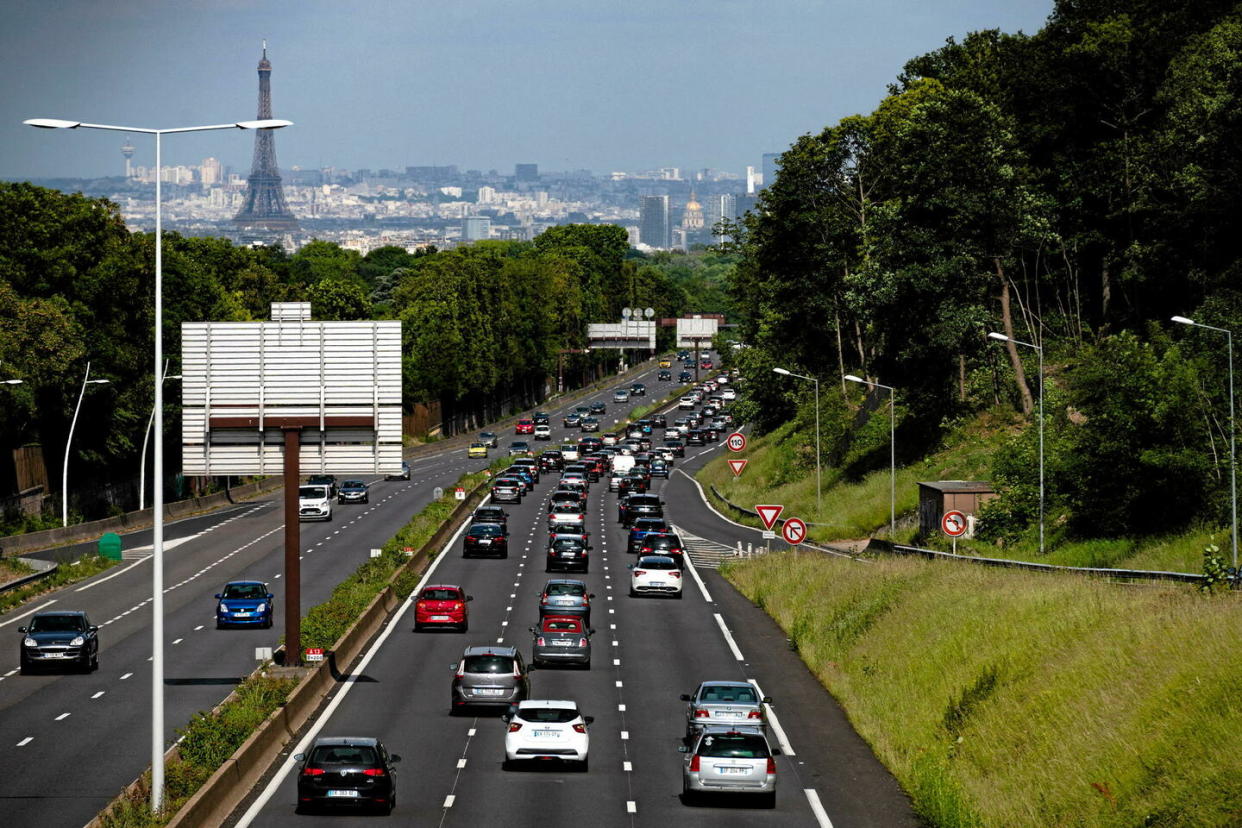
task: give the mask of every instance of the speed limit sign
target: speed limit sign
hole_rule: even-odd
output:
[[[740,432],[733,432],[726,438],[726,445],[729,450],[735,452],[742,452],[746,447],[747,443],[745,435]]]
[[[961,536],[967,531],[968,522],[966,516],[960,511],[952,510],[943,515],[941,521],[941,528],[944,534],[954,538]]]

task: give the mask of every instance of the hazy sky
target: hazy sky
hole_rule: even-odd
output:
[[[404,0],[1,0],[0,5],[0,69],[7,81],[0,97],[0,178],[121,175],[123,135],[97,131],[43,131],[20,125],[28,117],[53,117],[100,123],[165,128],[229,122],[255,117],[260,40],[268,38],[275,115],[296,122],[276,135],[281,167],[395,168],[431,164],[511,171],[514,162],[536,162],[543,169],[637,170],[662,166],[709,167],[741,172],[766,152],[783,150],[797,137],[849,114],[872,110],[905,60],[974,29],[1036,32],[1052,9],[1053,0]],[[211,155],[247,173],[254,140],[251,133],[224,131],[165,138],[164,162],[194,164]],[[135,165],[153,163],[152,139],[135,136]]]

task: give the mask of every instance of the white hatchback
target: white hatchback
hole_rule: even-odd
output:
[[[582,716],[575,702],[564,700],[524,700],[513,706],[503,718],[507,725],[505,740],[505,770],[512,770],[517,762],[533,760],[557,760],[575,762],[581,771],[588,770],[589,739],[588,726],[595,720],[590,716]]]
[[[680,599],[682,595],[682,574],[679,564],[673,557],[665,555],[646,555],[640,557],[636,563],[628,565],[631,572],[630,596],[649,594],[664,594]]]

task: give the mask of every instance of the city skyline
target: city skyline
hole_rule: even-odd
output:
[[[7,5],[0,58],[13,85],[0,104],[0,178],[89,178],[118,174],[125,167],[117,135],[64,136],[36,136],[19,124],[29,117],[62,117],[124,125],[169,127],[244,120],[254,110],[253,59],[264,37],[280,70],[273,93],[275,116],[296,122],[281,138],[281,168],[401,169],[412,164],[455,164],[464,169],[505,170],[518,163],[536,163],[544,170],[638,171],[667,166],[721,169],[736,173],[848,114],[872,110],[905,61],[975,29],[1036,30],[1051,10],[1053,0],[1024,0],[1003,4],[990,0],[884,0],[849,9],[811,0],[772,5],[754,0],[668,5],[643,0],[605,9],[585,0],[533,1],[519,8],[493,0],[479,0],[468,7],[412,8],[391,1],[369,4],[363,13],[322,0],[297,5],[220,0],[175,7],[147,0],[38,2],[15,0]],[[167,164],[189,164],[213,156],[225,166],[242,169],[252,146],[246,135],[184,135],[164,148]],[[132,135],[134,166],[150,165],[150,143]]]

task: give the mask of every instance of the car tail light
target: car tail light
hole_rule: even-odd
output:
[[[761,720],[763,717],[761,711],[755,710],[748,713],[748,719]]]
[[[652,552],[652,547],[645,546],[641,548],[641,554],[648,554]]]
[[[775,761],[773,757],[769,756],[767,760],[767,764],[766,771],[767,774],[775,774],[777,769]]]
[[[574,731],[581,734],[586,734],[586,724],[574,724],[572,726]]]
[[[703,709],[697,709],[695,712],[695,718],[710,718],[711,714],[709,710]]]
[[[546,605],[548,603],[548,599],[547,595],[543,595],[541,598],[540,604],[542,605]]]
[[[468,542],[472,542],[477,540],[476,536],[467,535],[465,539]]]
[[[641,576],[647,574],[645,570],[636,569],[635,571],[634,569],[634,575],[637,576]]]
[[[464,667],[464,659],[459,665],[455,675],[456,678],[464,678],[465,674]]]
[[[521,679],[521,673],[517,662],[515,659],[514,666],[512,676],[515,679]]]
[[[307,767],[302,770],[302,776],[317,776],[325,774],[326,771],[322,768],[312,767]]]
[[[692,772],[700,772],[700,758],[698,754],[694,754],[691,759],[689,769]]]
[[[681,573],[676,571],[672,571],[669,573],[671,577],[678,578],[678,579],[681,577]]]
[[[543,636],[539,636],[536,640],[536,646],[542,647],[547,645],[545,643],[545,639]]]
[[[580,637],[578,644],[578,646],[584,648],[588,646],[588,642],[586,637]]]
[[[508,727],[508,732],[512,733],[516,732],[520,730],[523,724],[516,722],[511,722]]]
[[[362,771],[363,774],[370,777],[382,777],[387,775],[385,770],[382,768],[367,768]]]

